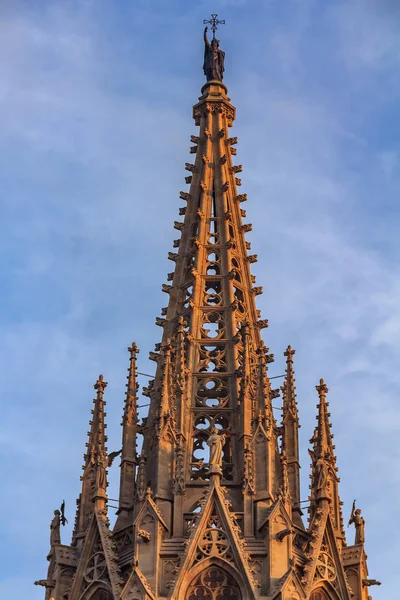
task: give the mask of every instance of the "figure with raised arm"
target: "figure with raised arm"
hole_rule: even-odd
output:
[[[361,514],[361,510],[355,508],[355,499],[352,506],[352,510],[348,524],[348,526],[354,523],[356,531],[355,536],[355,545],[359,544],[363,544],[365,541],[365,521]]]
[[[223,79],[225,54],[219,47],[219,42],[214,36],[210,44],[207,37],[207,27],[204,28],[204,41],[205,45],[203,70],[208,82],[209,81],[214,80],[222,81]]]

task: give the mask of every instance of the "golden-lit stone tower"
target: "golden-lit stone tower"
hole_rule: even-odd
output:
[[[302,520],[298,436],[299,422],[294,382],[293,349],[287,348],[281,424],[275,420],[272,403],[281,393],[271,387],[267,367],[274,359],[260,337],[267,324],[256,308],[256,296],[262,292],[251,272],[251,264],[257,260],[244,236],[253,226],[244,222],[246,194],[239,193],[241,165],[234,164],[237,139],[229,134],[236,114],[223,83],[224,55],[215,39],[215,18],[213,14],[213,40],[209,43],[206,32],[204,70],[207,80],[192,113],[198,130],[191,138],[193,162],[186,164],[188,189],[179,194],[186,205],[178,210],[182,219],[174,223],[179,235],[169,256],[174,268],[162,288],[169,300],[157,322],[162,330],[161,342],[150,355],[157,365],[155,378],[143,392],[150,400],[148,417],[138,422],[137,345],[129,348],[130,364],[122,427],[119,503],[116,524],[111,531],[107,516],[107,468],[118,453],[106,454],[104,380],[98,378],[73,536],[69,546],[60,543],[60,521],[64,515],[56,511],[51,527],[48,579],[35,582],[46,587],[46,600],[243,600],[260,598],[271,600],[368,600],[371,585],[379,583],[368,578],[364,545],[364,523],[359,511],[353,511],[352,520],[356,527],[356,544],[346,545],[339,495],[337,470],[326,398],[327,388],[322,379],[319,385],[318,423],[311,441],[312,474],[308,524]]]

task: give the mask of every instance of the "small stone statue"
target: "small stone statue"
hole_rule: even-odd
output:
[[[328,479],[327,465],[323,457],[319,457],[316,462],[315,467],[317,476],[317,480],[316,487],[317,491],[323,491],[326,487]]]
[[[106,469],[109,463],[107,454],[104,452],[100,452],[97,461],[97,465],[96,482],[97,488],[102,488],[100,489],[106,490],[107,486]]]
[[[348,526],[354,523],[356,531],[355,536],[355,545],[359,544],[363,544],[365,541],[365,521],[361,514],[361,510],[354,507],[356,502],[354,499],[352,507],[352,510],[348,524]]]
[[[309,449],[308,451],[311,458],[314,470],[315,476],[315,490],[320,493],[325,491],[326,487],[328,483],[328,467],[325,459],[321,456],[317,457],[314,451]]]
[[[223,81],[224,65],[225,53],[219,49],[219,42],[214,36],[210,44],[207,38],[207,27],[205,27],[204,34],[205,51],[204,52],[204,61],[203,68],[207,81],[214,80]]]
[[[59,510],[55,510],[54,512],[54,516],[51,522],[50,527],[50,546],[53,547],[53,545],[62,543],[61,542],[60,533],[60,528],[61,520],[60,516],[61,514]]]
[[[207,443],[210,449],[209,467],[209,473],[217,473],[221,474],[222,458],[222,450],[225,443],[226,435],[224,434],[219,434],[217,427],[213,426],[211,429],[211,434],[208,438]]]

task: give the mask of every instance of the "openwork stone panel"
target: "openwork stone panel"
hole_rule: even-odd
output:
[[[186,600],[242,600],[242,596],[238,584],[223,570],[216,566],[211,566],[198,575],[190,587],[186,595]]]

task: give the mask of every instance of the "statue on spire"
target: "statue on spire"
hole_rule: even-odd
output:
[[[354,523],[356,532],[355,535],[355,545],[359,544],[363,544],[365,541],[365,520],[361,515],[361,511],[358,507],[356,510],[356,500],[353,501],[352,509],[348,525],[349,526]]]
[[[222,474],[221,468],[222,464],[223,447],[225,443],[226,438],[226,434],[220,434],[217,427],[213,426],[211,430],[211,434],[208,439],[207,443],[210,449],[209,466],[210,466],[209,473],[217,473]]]
[[[61,544],[60,532],[60,528],[61,520],[60,516],[61,514],[59,510],[55,510],[54,512],[54,516],[51,522],[50,527],[50,546],[52,547],[57,544]]]
[[[218,21],[217,15],[212,15],[212,19],[208,21],[204,19],[204,23],[211,23],[212,26],[213,36],[211,43],[208,40],[207,35],[208,27],[206,26],[204,30],[204,41],[205,45],[203,70],[206,77],[207,81],[214,80],[222,81],[223,79],[225,54],[219,47],[219,41],[214,37],[218,22],[224,24],[226,21]]]

